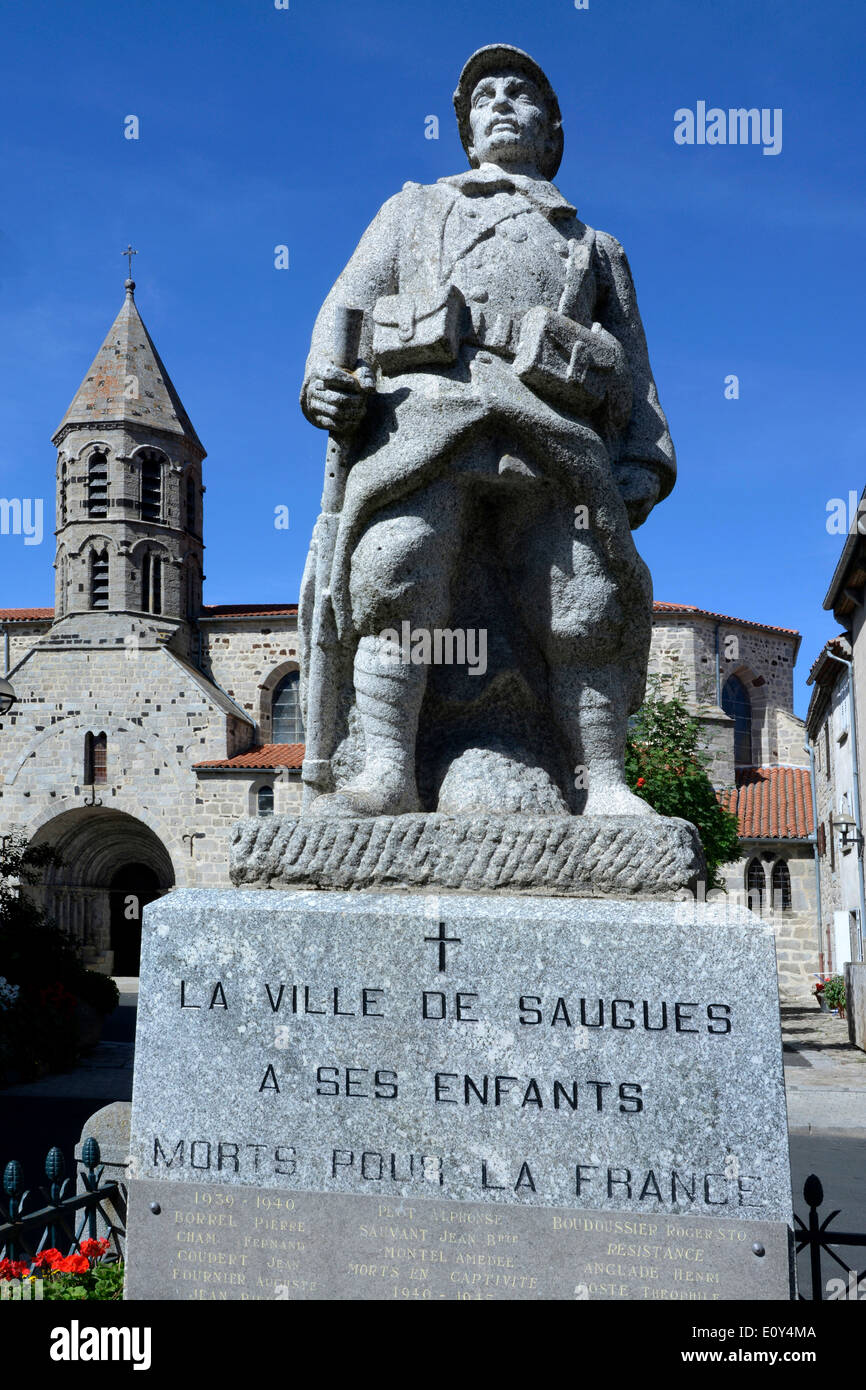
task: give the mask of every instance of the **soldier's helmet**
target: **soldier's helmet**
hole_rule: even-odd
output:
[[[545,73],[530,55],[515,46],[504,44],[492,44],[477,50],[467,61],[462,70],[453,98],[461,141],[472,165],[477,166],[478,161],[469,154],[472,138],[469,116],[472,94],[478,82],[488,73],[505,69],[511,69],[529,78],[535,84],[543,98],[548,111],[549,131],[548,147],[539,171],[548,179],[553,179],[561,162],[563,150],[563,138],[561,114],[557,97]]]

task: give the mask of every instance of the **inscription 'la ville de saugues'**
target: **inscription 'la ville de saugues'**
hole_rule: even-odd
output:
[[[525,992],[519,995],[514,1005],[517,1023],[523,1026],[541,1025],[613,1029],[627,1031],[637,1028],[650,1032],[672,1031],[679,1034],[729,1035],[733,1032],[732,1006],[721,1002],[614,999],[609,1000]],[[359,986],[347,991],[341,986],[318,987],[310,984],[263,983],[262,1001],[274,1014],[384,1019],[385,989],[380,986]],[[482,1022],[477,1011],[478,992],[466,990],[453,991],[421,990],[419,997],[420,1017],[432,1021],[448,1020],[469,1024]],[[194,1010],[229,1010],[231,1001],[220,979],[199,987],[181,979],[179,1008]]]

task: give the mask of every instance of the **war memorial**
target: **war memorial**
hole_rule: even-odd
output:
[[[791,1195],[773,934],[751,913],[704,904],[701,840],[690,823],[661,817],[625,784],[627,722],[644,698],[653,587],[632,535],[675,486],[675,451],[656,389],[627,256],[613,236],[587,226],[554,182],[564,146],[559,104],[549,78],[524,51],[497,43],[472,54],[459,77],[453,104],[469,167],[429,185],[406,183],[371,223],[317,316],[300,399],[306,418],[328,434],[322,507],[310,545],[300,605],[306,755],[301,813],[247,820],[232,832],[232,891],[178,890],[146,908],[134,1077],[126,1297],[171,1300],[620,1300],[667,1302],[791,1298]]]

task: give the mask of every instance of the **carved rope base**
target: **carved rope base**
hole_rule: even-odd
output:
[[[389,817],[324,820],[284,815],[248,819],[232,827],[230,873],[237,887],[280,888],[445,890],[488,893],[492,891],[575,897],[608,896],[669,897],[704,874],[705,866],[697,830],[685,820],[659,817],[542,817],[478,815],[456,816],[420,813]]]

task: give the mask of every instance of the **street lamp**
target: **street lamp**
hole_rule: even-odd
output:
[[[834,819],[834,824],[840,831],[840,844],[843,849],[857,847],[863,843],[863,837],[859,834],[855,818],[848,813],[846,808]]]
[[[7,714],[16,700],[16,696],[13,688],[9,681],[3,677],[0,677],[0,716]]]

